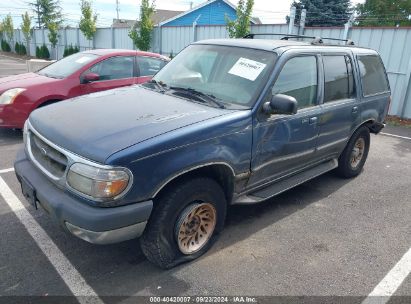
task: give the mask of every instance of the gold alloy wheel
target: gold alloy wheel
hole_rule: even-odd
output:
[[[217,219],[216,214],[216,210],[211,203],[201,203],[199,204],[193,204],[187,207],[181,214],[177,222],[176,230],[177,236],[176,236],[179,249],[182,253],[187,255],[192,254],[200,250],[210,239],[214,231]]]
[[[365,142],[364,138],[360,137],[359,137],[355,143],[355,144],[352,151],[350,161],[351,166],[354,170],[359,165],[363,157],[365,148]]]

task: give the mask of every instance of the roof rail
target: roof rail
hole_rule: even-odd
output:
[[[320,44],[324,44],[323,40],[341,41],[345,42],[346,45],[354,45],[353,41],[349,39],[340,39],[336,38],[320,37],[301,35],[290,34],[272,33],[250,33],[243,37],[243,38],[248,39],[254,39],[255,36],[272,35],[277,36],[281,36],[283,37],[279,40],[289,40],[289,38],[307,38],[312,39],[312,44],[316,44],[316,45]]]

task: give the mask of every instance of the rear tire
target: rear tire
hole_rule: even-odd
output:
[[[164,269],[168,269],[182,263],[196,259],[206,252],[212,245],[216,238],[216,235],[223,229],[226,213],[226,200],[223,190],[217,182],[209,178],[196,178],[189,180],[184,180],[180,183],[174,185],[164,192],[155,202],[154,210],[151,215],[146,228],[140,240],[140,244],[143,252],[149,261]]]
[[[346,178],[351,178],[356,176],[360,174],[362,170],[368,155],[370,144],[370,132],[367,126],[362,126],[353,134],[339,158],[338,167],[336,171],[339,176]]]

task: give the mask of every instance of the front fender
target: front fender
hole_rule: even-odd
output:
[[[168,143],[162,143],[161,138],[156,138],[145,143],[146,146],[154,146],[156,141],[162,149],[149,155],[137,157],[131,155],[133,150],[139,147],[134,147],[124,150],[110,158],[108,162],[113,165],[123,165],[127,162],[126,166],[133,174],[133,186],[124,199],[130,202],[135,202],[153,198],[164,186],[175,178],[195,169],[209,165],[218,164],[225,165],[232,171],[234,176],[249,171],[250,167],[252,138],[252,121],[250,116],[245,119],[241,119],[216,126],[212,124],[199,126],[194,129],[176,131],[174,135],[167,134],[160,136],[169,138]]]
[[[44,103],[53,100],[59,100],[59,101],[67,99],[67,96],[58,94],[51,94],[53,95],[49,95],[43,96],[38,99],[34,101],[31,111],[35,110],[36,109]]]

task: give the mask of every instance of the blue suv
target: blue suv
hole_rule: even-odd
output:
[[[377,133],[383,128],[391,97],[389,85],[382,61],[376,51],[347,45],[341,46],[284,40],[238,39],[200,41],[188,46],[160,71],[149,83],[92,94],[59,103],[34,111],[25,124],[24,133],[25,148],[17,156],[15,170],[25,196],[35,207],[40,206],[65,230],[86,241],[98,244],[114,243],[139,237],[142,250],[150,261],[164,269],[199,257],[209,249],[218,233],[223,229],[227,208],[231,204],[256,204],[331,170],[346,178],[357,176],[364,166],[370,146],[370,133]]]

